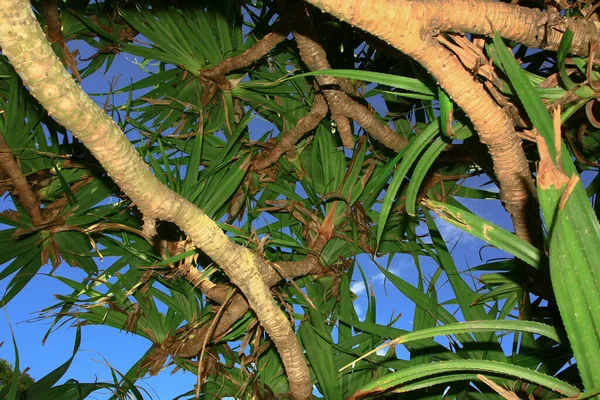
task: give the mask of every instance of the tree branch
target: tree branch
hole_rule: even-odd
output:
[[[115,122],[105,114],[98,107],[69,76],[45,38],[27,0],[0,0],[0,46],[31,92],[57,121],[71,131],[92,153],[115,181],[147,217],[170,221],[178,225],[199,248],[216,262],[243,293],[279,352],[289,380],[291,396],[296,399],[312,399],[312,384],[303,351],[288,320],[275,302],[260,275],[258,266],[267,262],[249,250],[232,242],[216,224],[196,206],[163,185],[153,174]]]
[[[487,145],[500,185],[502,200],[513,221],[516,234],[531,243],[539,236],[541,225],[531,226],[528,222],[528,214],[533,213],[537,208],[534,201],[535,187],[521,143],[508,116],[493,100],[483,87],[448,49],[439,44],[433,37],[437,33],[436,2],[395,2],[393,8],[385,1],[374,1],[367,3],[357,1],[329,0],[309,0],[309,2],[358,27],[367,30],[422,64],[470,118],[482,142]],[[472,18],[463,9],[463,21]],[[489,2],[477,2],[477,6],[485,7]],[[480,17],[480,21],[487,19],[485,14]],[[474,5],[471,10],[479,10]],[[389,29],[394,25],[399,29]],[[466,3],[461,3],[464,9]],[[458,6],[458,0],[454,2]]]
[[[40,205],[36,197],[23,174],[12,155],[12,151],[5,140],[3,134],[0,132],[0,167],[12,182],[12,183],[20,201],[30,218],[32,223],[34,226],[42,224],[43,218],[42,213],[39,206]]]
[[[268,167],[276,163],[282,155],[294,147],[305,134],[315,129],[327,114],[327,105],[322,95],[317,93],[314,97],[312,108],[306,116],[302,117],[290,131],[282,133],[279,142],[270,150],[261,152],[254,161],[253,169],[259,171]]]

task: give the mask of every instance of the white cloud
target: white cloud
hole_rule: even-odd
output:
[[[359,296],[366,291],[365,285],[364,282],[360,281],[353,281],[350,286],[350,290],[358,296]]]
[[[404,260],[400,260],[400,261],[395,263],[389,268],[389,272],[393,273],[395,275],[400,275],[401,270],[409,266],[409,264],[411,265],[413,264],[408,263]]]
[[[406,258],[401,256],[397,256],[394,260],[392,264],[388,269],[386,265],[386,267],[388,272],[394,275],[399,276],[401,275],[401,271],[412,264],[406,261]],[[372,277],[372,281],[374,284],[383,283],[385,280],[387,276],[380,272]]]
[[[378,273],[378,274],[372,277],[373,284],[374,283],[378,283],[384,281],[385,277],[386,278],[384,274],[382,273]]]
[[[354,305],[355,311],[359,319],[363,319],[366,313],[366,309],[360,304],[355,302],[353,305]]]

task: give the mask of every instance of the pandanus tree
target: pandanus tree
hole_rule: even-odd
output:
[[[21,395],[31,399],[48,389],[65,398],[78,398],[100,387],[140,397],[135,380],[173,364],[198,376],[198,383],[185,396],[253,398],[363,398],[387,395],[411,398],[590,398],[600,393],[600,266],[600,234],[596,203],[599,149],[597,45],[600,35],[596,5],[586,2],[545,1],[524,4],[458,0],[385,1],[310,0],[163,2],[117,2],[0,0],[0,168],[2,189],[15,207],[1,213],[0,278],[10,280],[1,302],[10,302],[35,274],[48,267],[71,290],[43,313],[53,316],[53,326],[67,321],[120,328],[151,341],[151,350],[114,384],[57,385],[58,379],[41,379]],[[415,305],[412,333],[375,319],[376,303],[372,296],[365,318],[358,318],[350,285],[361,257],[375,261],[403,254],[436,263],[431,275],[420,272],[415,286],[381,266],[381,274]],[[467,276],[456,264],[437,226],[441,219],[505,252],[506,258],[470,268]],[[124,52],[148,75],[128,85],[111,88],[101,109],[78,85],[110,69]],[[462,199],[502,203],[514,228],[513,233],[470,211]],[[61,260],[84,271],[89,277],[81,282],[61,275]],[[499,188],[498,193],[468,185],[477,174]],[[448,281],[453,299],[438,301],[438,291]],[[94,50],[90,58],[78,56],[77,45]],[[501,344],[505,332],[514,332],[511,346]],[[399,343],[410,352],[407,360],[396,353]],[[4,392],[16,397],[15,384]]]

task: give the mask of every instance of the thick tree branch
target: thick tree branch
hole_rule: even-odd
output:
[[[398,8],[409,6],[406,12],[423,12],[430,17],[428,21],[441,31],[478,34],[491,37],[495,30],[504,38],[512,40],[532,48],[538,48],[555,51],[559,48],[564,32],[569,28],[574,34],[570,53],[586,57],[589,53],[591,43],[600,40],[600,26],[595,22],[579,18],[563,18],[557,10],[549,9],[546,13],[538,9],[519,6],[507,3],[482,0],[452,0],[411,2],[402,0],[395,3]],[[596,54],[600,54],[597,49]]]
[[[570,52],[575,55],[588,56],[591,43],[600,41],[600,24],[590,20],[562,17],[558,12],[553,10],[548,12],[501,2],[482,0],[373,0],[367,2],[319,0],[306,0],[310,3],[334,15],[341,16],[347,21],[362,20],[361,28],[370,33],[399,31],[397,40],[401,41],[411,34],[411,30],[406,31],[403,24],[409,21],[412,26],[419,25],[423,27],[423,32],[435,33],[442,32],[452,32],[476,34],[491,37],[496,30],[503,38],[512,40],[530,47],[556,51],[559,46],[565,31],[569,28],[574,34]],[[369,14],[378,16],[367,21]],[[600,56],[600,48],[596,48],[596,54]],[[389,27],[398,27],[397,31]]]
[[[494,169],[500,183],[500,193],[502,201],[512,218],[516,234],[531,243],[537,234],[532,232],[538,230],[541,226],[538,221],[537,227],[528,223],[528,213],[535,212],[534,203],[535,187],[533,181],[521,142],[514,129],[512,122],[507,115],[495,102],[485,90],[460,63],[458,59],[447,50],[436,42],[432,40],[424,44],[415,55],[415,59],[428,69],[441,85],[467,114],[471,120],[481,140],[487,147],[494,164]]]
[[[530,242],[539,236],[537,232],[541,227],[528,225],[528,213],[532,213],[535,208],[533,198],[535,187],[520,141],[508,116],[493,100],[483,87],[449,50],[440,45],[432,36],[437,33],[438,23],[431,25],[437,15],[433,5],[439,2],[394,2],[393,7],[386,1],[376,1],[365,3],[357,1],[329,0],[309,0],[309,2],[358,27],[366,30],[379,37],[422,64],[470,118],[482,141],[487,146],[494,163],[494,168],[500,182],[501,196],[507,210],[511,215],[517,235]],[[492,3],[475,2],[478,6]],[[467,21],[471,16],[463,15],[463,19]],[[403,8],[400,4],[405,4],[407,8]],[[479,19],[485,21],[485,15]],[[389,29],[395,25],[398,29]]]
[[[115,181],[147,217],[170,221],[178,225],[199,248],[216,262],[243,293],[279,352],[287,372],[292,398],[307,399],[312,397],[312,384],[302,349],[288,320],[275,302],[260,275],[258,265],[265,264],[265,260],[243,247],[233,243],[211,219],[193,204],[167,188],[156,178],[120,129],[83,91],[71,78],[58,59],[44,36],[27,0],[0,0],[0,46],[30,91],[56,120],[72,132],[92,153]]]
[[[399,134],[373,116],[372,112],[363,105],[350,98],[346,93],[357,94],[346,80],[328,76],[319,76],[315,77],[327,102],[344,147],[351,148],[355,146],[348,117],[352,119],[364,128],[368,133],[385,146],[393,150],[398,151],[405,147],[408,141]],[[310,71],[326,70],[331,69],[325,50],[319,42],[315,33],[316,27],[311,25],[311,21],[301,4],[293,2],[284,3],[280,2],[287,18],[291,21],[294,37],[297,43],[301,58]]]

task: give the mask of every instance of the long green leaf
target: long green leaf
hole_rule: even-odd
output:
[[[515,256],[535,268],[539,268],[541,258],[541,254],[535,247],[502,228],[480,217],[445,203],[438,202],[430,199],[425,199],[422,204],[430,209],[447,222],[464,231],[490,244]]]
[[[560,344],[562,340],[556,329],[552,326],[537,322],[532,321],[510,320],[486,320],[484,321],[471,321],[445,325],[435,327],[412,332],[401,336],[392,341],[396,344],[401,344],[437,336],[450,335],[454,335],[458,333],[489,332],[497,332],[501,331],[512,332],[528,332],[541,335],[549,338]]]
[[[439,132],[439,121],[437,120],[430,124],[423,130],[419,136],[414,137],[404,149],[402,162],[396,171],[389,185],[382,204],[377,228],[376,245],[379,246],[391,208],[394,202],[397,192],[409,169],[426,146]]]
[[[388,74],[369,71],[353,70],[338,69],[334,70],[323,70],[300,74],[288,79],[296,79],[308,76],[315,76],[322,75],[353,79],[376,83],[390,86],[405,90],[409,90],[413,92],[425,95],[435,95],[435,92],[419,80],[412,78]]]
[[[423,181],[429,169],[434,162],[447,145],[447,144],[442,137],[438,137],[430,146],[419,160],[415,168],[406,192],[406,197],[405,204],[407,213],[412,216],[416,215],[416,200]]]
[[[577,388],[560,380],[533,370],[509,364],[494,361],[478,360],[451,360],[421,365],[396,372],[375,380],[354,394],[355,398],[365,395],[380,393],[415,380],[441,374],[471,371],[481,373],[489,373],[527,381],[550,389],[565,396],[576,396],[581,393]]]

